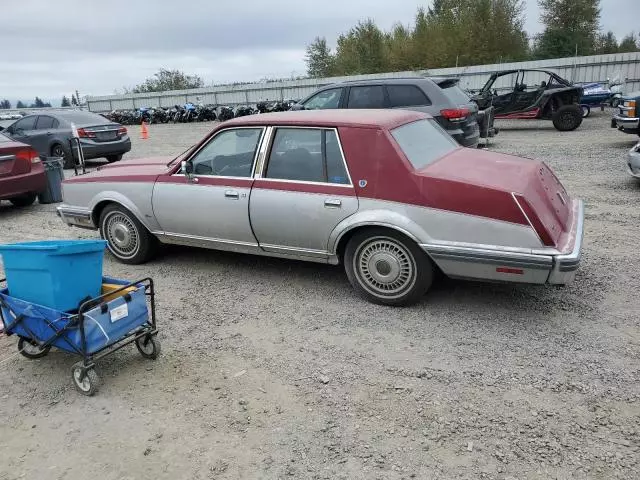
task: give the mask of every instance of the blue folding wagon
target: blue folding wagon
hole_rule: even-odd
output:
[[[102,258],[105,246],[102,240],[91,241],[65,241],[33,242],[0,246],[7,279],[0,279],[0,283],[7,282],[8,288],[0,289],[0,317],[6,334],[19,336],[18,349],[25,358],[34,359],[46,356],[52,347],[80,356],[82,360],[72,366],[72,376],[75,387],[84,395],[94,395],[99,387],[99,380],[94,367],[97,360],[134,342],[143,357],[156,360],[160,353],[155,316],[155,294],[153,280],[149,278],[131,282],[101,276]]]

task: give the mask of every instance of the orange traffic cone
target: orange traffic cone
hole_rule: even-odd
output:
[[[141,124],[141,138],[144,140],[148,139],[149,137],[148,129],[146,124],[147,123],[143,121]]]

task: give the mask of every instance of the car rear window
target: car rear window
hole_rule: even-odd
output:
[[[69,111],[65,112],[61,112],[56,115],[58,115],[66,120],[66,121],[75,123],[77,125],[101,125],[105,124],[112,123],[104,117],[95,113],[82,111]]]
[[[449,99],[450,99],[457,105],[469,104],[471,100],[469,95],[463,90],[459,87],[457,83],[453,84],[449,83],[444,83],[446,84],[440,85],[442,89]]]
[[[423,119],[395,128],[390,132],[404,153],[415,169],[421,169],[450,152],[460,147],[455,140],[451,137],[432,119]]]

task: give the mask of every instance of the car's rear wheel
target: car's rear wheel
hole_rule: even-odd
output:
[[[17,197],[11,198],[10,201],[14,206],[19,207],[24,207],[32,205],[37,197],[37,194],[33,193],[29,193]]]
[[[112,155],[105,157],[109,163],[113,163],[119,161],[123,158],[123,154],[118,154],[120,155]]]
[[[119,205],[111,204],[104,209],[100,216],[100,233],[103,239],[107,240],[109,250],[119,261],[129,264],[138,264],[146,262],[154,255],[157,245],[157,240],[138,220],[131,212]]]
[[[580,105],[562,105],[554,114],[552,120],[555,128],[560,131],[573,131],[581,125],[583,118],[583,112]]]
[[[345,270],[350,283],[361,296],[374,303],[393,306],[406,306],[418,302],[428,290],[433,282],[434,270],[432,262],[416,243],[399,233],[392,230],[377,228],[372,228],[355,233],[347,244],[344,257]]]

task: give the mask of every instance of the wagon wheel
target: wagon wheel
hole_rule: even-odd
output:
[[[135,343],[137,348],[141,355],[145,358],[154,360],[158,358],[161,352],[161,344],[157,338],[149,334],[137,339],[136,339]]]
[[[93,368],[86,369],[81,363],[73,365],[72,370],[72,377],[74,385],[81,394],[88,396],[92,396],[97,393],[100,385],[100,380],[97,374]]]
[[[41,358],[45,356],[50,352],[51,346],[49,346],[42,348],[33,340],[27,339],[20,337],[18,344],[18,349],[20,354],[29,359],[37,359]]]

